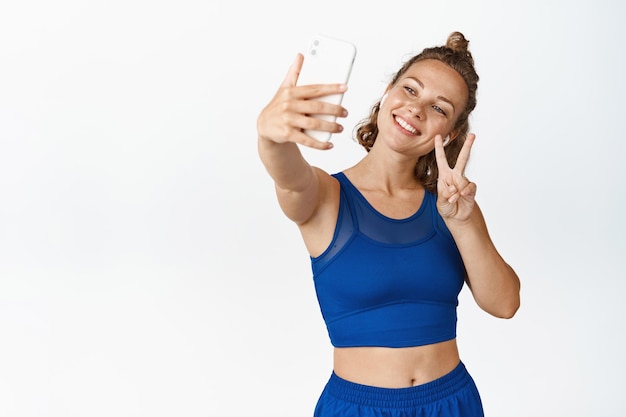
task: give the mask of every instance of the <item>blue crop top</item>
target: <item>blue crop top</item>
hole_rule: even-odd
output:
[[[464,283],[465,271],[461,257],[452,237],[436,208],[436,196],[426,191],[421,205],[417,212],[408,218],[399,220],[389,218],[376,211],[343,173],[333,174],[340,184],[340,202],[337,223],[331,245],[319,256],[311,259],[315,288],[321,311],[333,346],[340,347],[372,346],[391,347],[407,347],[426,345],[456,338],[458,295]]]

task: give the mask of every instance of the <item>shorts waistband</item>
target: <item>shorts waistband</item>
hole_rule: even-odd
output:
[[[345,380],[338,376],[333,372],[325,389],[328,394],[341,400],[365,406],[388,408],[410,408],[434,402],[451,395],[457,392],[473,381],[462,362],[460,362],[454,370],[438,379],[418,386],[403,388],[386,388],[364,385]]]

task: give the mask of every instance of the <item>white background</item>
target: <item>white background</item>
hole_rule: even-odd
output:
[[[352,40],[359,50],[344,104],[351,113],[331,152],[304,151],[311,162],[333,172],[350,166],[365,154],[351,139],[352,127],[367,114],[402,61],[425,47],[444,43],[449,33],[459,29],[468,37],[480,77],[478,105],[470,121],[477,138],[467,175],[480,187],[478,196],[496,246],[522,279],[522,308],[512,321],[497,320],[480,311],[466,289],[460,296],[458,339],[463,359],[480,388],[487,416],[625,416],[623,375],[626,371],[623,302],[625,289],[624,158],[625,47],[622,30],[626,9],[624,1],[439,1],[345,2],[140,0],[56,1],[4,1],[0,7],[0,416],[91,416],[309,416],[331,369],[331,349],[314,294],[308,257],[295,227],[282,217],[256,150],[256,116],[276,91],[294,57],[316,32]]]

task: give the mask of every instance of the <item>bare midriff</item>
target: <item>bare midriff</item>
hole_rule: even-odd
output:
[[[367,347],[334,348],[334,372],[343,379],[360,384],[386,388],[404,388],[423,384],[439,378],[449,373],[459,364],[460,360],[456,340],[455,339],[444,342],[422,346],[403,348]]]

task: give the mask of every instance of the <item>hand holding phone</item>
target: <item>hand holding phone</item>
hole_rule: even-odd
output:
[[[321,35],[317,35],[312,38],[304,55],[304,60],[296,85],[327,84],[347,84],[350,75],[356,54],[356,47],[350,42]],[[304,132],[314,138],[321,141],[329,141],[331,136],[330,132],[308,130]],[[314,99],[338,105],[342,102],[343,94],[335,94]],[[336,120],[336,116],[328,115],[313,115],[313,117],[332,122]]]

